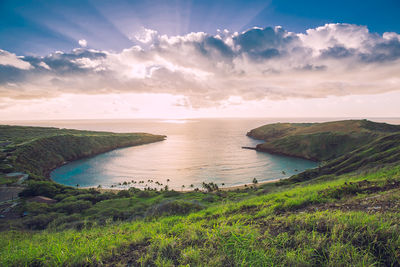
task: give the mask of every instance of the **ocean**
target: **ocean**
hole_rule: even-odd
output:
[[[173,120],[154,119],[100,120],[73,120],[22,122],[3,122],[7,124],[39,126],[50,126],[83,130],[109,131],[116,132],[143,132],[167,135],[166,141],[133,147],[118,149],[92,157],[71,162],[54,170],[51,174],[51,178],[58,183],[74,186],[78,184],[82,187],[96,187],[100,185],[104,188],[114,187],[121,188],[132,186],[140,188],[168,186],[176,190],[183,190],[200,187],[203,182],[213,182],[223,187],[250,184],[255,177],[259,182],[285,178],[309,168],[317,167],[318,163],[302,159],[269,154],[252,150],[242,149],[243,146],[253,147],[262,141],[252,139],[246,136],[247,132],[254,128],[270,123],[281,122],[318,122],[338,120],[338,118],[246,118],[244,119],[195,119]],[[399,125],[400,119],[371,119],[375,121],[383,121]],[[123,186],[124,181],[130,184]]]

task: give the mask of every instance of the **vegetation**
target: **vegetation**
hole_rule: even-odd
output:
[[[317,161],[324,161],[336,158],[387,135],[395,133],[400,133],[400,126],[383,123],[377,123],[366,120],[348,120],[344,121],[340,121],[321,123],[279,123],[266,125],[252,130],[246,135],[254,138],[266,141],[264,144],[257,145],[256,149],[260,151],[304,158]]]
[[[340,266],[400,266],[400,260],[400,156],[400,134],[395,126],[354,120],[355,126],[341,121],[334,127],[351,140],[357,136],[372,138],[367,142],[358,141],[346,143],[354,149],[337,148],[335,157],[326,153],[327,160],[318,168],[301,173],[279,182],[263,184],[254,179],[247,181],[253,186],[224,192],[214,183],[203,183],[203,190],[183,192],[169,191],[167,185],[162,191],[150,190],[143,191],[133,188],[128,190],[109,192],[105,190],[71,188],[46,181],[29,181],[25,190],[20,194],[23,200],[15,209],[16,213],[26,216],[0,222],[0,227],[3,231],[0,241],[0,266],[126,266]],[[301,124],[300,128],[311,127],[315,130],[293,130],[291,136],[303,137],[307,140],[327,125]],[[53,204],[29,202],[30,197],[39,195],[50,197],[58,201]],[[284,130],[277,126],[276,131],[286,131],[280,138],[289,138],[285,125]],[[330,138],[317,138],[322,146]],[[307,153],[318,150],[310,148]],[[304,132],[296,135],[294,131]]]
[[[355,265],[395,266],[400,264],[400,238],[398,234],[400,222],[398,210],[400,206],[400,166],[389,166],[375,171],[335,176],[325,176],[320,179],[291,185],[267,184],[257,188],[228,192],[207,193],[203,192],[150,192],[141,196],[139,191],[129,192],[130,196],[122,199],[118,194],[98,193],[88,190],[68,189],[72,192],[60,191],[49,193],[60,201],[54,205],[26,203],[32,214],[21,219],[20,226],[46,230],[36,231],[16,230],[3,232],[0,242],[0,266],[40,265],[59,266],[130,264],[136,266],[176,266],[180,265],[201,266],[222,266],[249,265],[256,266],[275,265],[282,266],[327,265],[332,266]],[[18,229],[15,223],[12,228]]]
[[[0,163],[0,172],[22,171],[30,174],[31,178],[42,180],[48,178],[50,171],[66,162],[95,155],[101,153],[117,148],[144,144],[164,140],[165,136],[147,134],[145,133],[132,133],[120,134],[105,132],[81,131],[64,129],[40,127],[28,127],[0,125],[0,144],[2,144],[2,163]]]

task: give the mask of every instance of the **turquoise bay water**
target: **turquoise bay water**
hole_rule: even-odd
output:
[[[68,185],[97,186],[109,187],[125,181],[146,181],[139,186],[153,185],[157,181],[165,185],[167,178],[171,180],[168,184],[171,188],[180,189],[183,184],[187,188],[191,183],[196,187],[201,185],[203,181],[208,182],[225,183],[225,187],[251,183],[254,177],[259,181],[265,181],[287,177],[306,169],[316,167],[317,163],[300,159],[274,155],[240,148],[244,146],[254,146],[261,142],[247,137],[245,132],[262,125],[278,122],[319,122],[332,121],[351,118],[278,118],[247,119],[201,119],[179,120],[72,120],[50,121],[28,121],[4,122],[4,124],[39,126],[48,126],[86,130],[121,132],[144,132],[167,135],[167,140],[161,142],[140,146],[116,150],[93,157],[69,163],[53,171],[50,176],[56,182]],[[400,118],[372,118],[373,121],[400,124]],[[154,183],[146,183],[150,178]],[[139,187],[137,183],[133,185]]]
[[[220,185],[231,186],[249,183],[255,178],[260,182],[287,177],[306,169],[316,167],[317,163],[301,159],[275,155],[243,149],[242,146],[248,146],[253,147],[262,141],[252,139],[246,136],[246,132],[254,128],[272,122],[264,119],[194,119],[192,120],[99,120],[53,122],[52,126],[90,130],[101,130],[117,132],[146,132],[167,135],[167,139],[161,142],[134,147],[119,149],[90,158],[84,159],[69,163],[51,172],[51,178],[58,183],[74,186],[78,184],[82,187],[97,186],[108,187],[122,183],[126,181],[144,181],[143,184],[132,184],[136,187],[155,186],[156,181],[165,185],[169,179],[168,186],[179,190],[183,184],[187,189],[192,184],[196,187],[201,187],[202,182],[215,182]],[[147,181],[153,179],[153,184]]]

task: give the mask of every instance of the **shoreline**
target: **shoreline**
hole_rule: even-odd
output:
[[[245,184],[222,187],[219,188],[220,191],[227,191],[240,190],[253,187],[259,187],[266,184],[275,183],[285,179],[291,178],[289,177],[284,177],[286,178],[275,179],[264,181],[259,182],[256,184],[251,183]],[[144,190],[136,187],[120,188],[111,188],[107,187],[103,188],[99,188],[95,186],[91,187],[92,186],[87,186],[85,187],[80,187],[76,189],[94,189],[102,193],[108,192],[117,193],[124,190],[128,190],[131,188],[135,188],[139,189],[143,191]],[[195,190],[193,189],[178,190],[170,189],[170,191],[173,190],[177,192],[186,193],[191,192],[195,192]],[[202,190],[198,191],[202,193]]]
[[[90,158],[95,157],[102,154],[110,152],[115,150],[122,149],[139,146],[146,145],[163,141],[168,137],[165,135],[159,135],[163,138],[162,139],[148,142],[130,145],[127,145],[115,147],[101,152],[91,154],[77,157],[73,159],[65,161],[56,166],[49,169],[45,171],[44,177],[49,180],[55,183],[59,183],[52,179],[51,174],[54,170],[59,168],[70,163],[81,160]]]

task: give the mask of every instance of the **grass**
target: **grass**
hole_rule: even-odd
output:
[[[129,189],[115,193],[67,187],[47,181],[30,181],[21,195],[24,199],[15,211],[20,214],[28,212],[26,217],[0,222],[1,235],[0,246],[0,266],[233,266],[400,266],[400,178],[399,151],[400,137],[398,126],[362,121],[343,121],[323,124],[277,124],[261,127],[264,134],[287,149],[293,147],[305,155],[331,158],[315,169],[306,171],[279,182],[230,191],[215,190],[184,192]],[[90,138],[85,134],[81,136],[67,134],[34,138],[30,141],[19,135],[19,147],[35,147],[45,155],[58,154],[71,155],[76,152],[74,146],[80,142],[75,140],[71,148],[63,148],[74,138]],[[42,204],[25,201],[29,196],[45,195],[58,200],[56,204]],[[92,142],[104,144],[112,143],[107,134],[100,133]],[[4,160],[9,160],[8,150],[14,146],[4,139],[5,148],[0,156]],[[25,167],[32,161],[28,150],[18,155],[28,155]],[[82,146],[82,152],[90,150],[90,146]],[[19,157],[13,153],[14,160]]]
[[[182,215],[161,214],[157,217],[147,216],[126,221],[109,219],[104,226],[98,225],[84,226],[81,230],[71,229],[60,231],[51,227],[43,231],[4,231],[0,243],[0,266],[26,266],[30,265],[65,266],[98,265],[115,263],[142,266],[271,266],[302,266],[307,265],[342,266],[346,265],[363,266],[387,266],[400,264],[399,213],[390,211],[370,213],[357,210],[323,209],[312,212],[308,208],[334,203],[338,205],[352,201],[366,199],[365,195],[355,193],[350,190],[338,195],[328,193],[366,180],[383,190],[375,194],[388,194],[397,188],[385,189],[385,185],[394,181],[400,181],[400,166],[381,169],[368,173],[334,176],[295,185],[267,185],[263,188],[246,190],[239,193],[229,192],[218,201],[211,203],[203,202],[204,208],[198,211],[194,209]],[[148,198],[126,198],[99,202],[97,212],[107,207],[125,209],[128,202],[138,205],[145,203],[150,207],[166,198],[161,194]],[[208,195],[217,193],[194,193],[180,193],[168,198],[200,202]],[[91,214],[93,210],[84,211],[84,216]],[[270,193],[261,193],[267,189]]]

